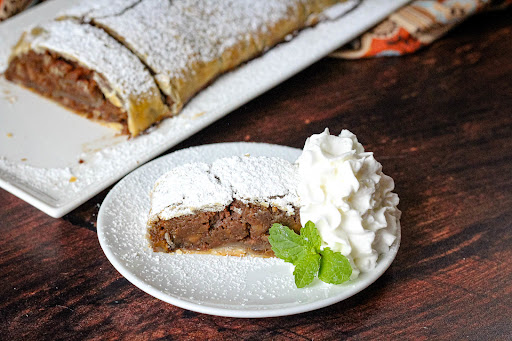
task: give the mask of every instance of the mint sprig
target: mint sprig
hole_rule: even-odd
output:
[[[327,283],[336,284],[340,284],[348,280],[353,271],[347,258],[339,252],[335,252],[327,247],[321,251],[321,237],[313,222],[308,221],[304,227],[300,229],[300,235],[296,234],[293,230],[281,224],[274,224],[269,230],[269,241],[276,256],[294,265],[295,269],[293,273],[295,278],[295,283],[298,288],[302,288],[310,284],[318,274],[319,279]]]

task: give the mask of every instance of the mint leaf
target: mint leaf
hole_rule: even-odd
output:
[[[350,279],[349,278],[352,273],[352,268],[348,260],[345,256],[338,252],[334,252],[328,247],[323,250],[319,253],[322,255],[320,264],[320,268],[318,276],[319,279],[327,283],[336,284],[340,284]]]
[[[306,254],[306,251],[304,239],[289,228],[280,224],[275,223],[269,230],[269,241],[276,256],[277,257],[293,264]]]
[[[310,221],[308,221],[303,228],[301,228],[300,232],[300,236],[304,238],[308,246],[309,246],[314,250],[311,250],[317,253],[320,252],[321,241],[321,237],[314,223]]]
[[[319,254],[306,254],[298,260],[295,264],[295,269],[293,273],[295,278],[295,283],[298,288],[302,288],[308,285],[312,282],[319,270],[320,266],[320,260],[321,258]]]
[[[317,274],[319,279],[327,283],[334,284],[340,284],[350,279],[352,272],[352,268],[347,258],[338,252],[334,252],[328,247],[323,250],[320,250],[322,239],[314,223],[308,221],[304,227],[300,230],[300,235],[296,234],[293,230],[281,224],[273,224],[269,231],[269,241],[276,256],[294,265],[295,269],[293,273],[295,278],[295,283],[298,288],[302,288],[310,284],[314,279]]]

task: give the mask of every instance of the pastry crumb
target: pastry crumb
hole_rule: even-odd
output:
[[[77,178],[75,176],[71,176],[71,178],[69,180],[70,183],[78,181],[77,180]]]
[[[11,133],[7,133],[7,137],[12,138],[13,136],[13,134]]]
[[[18,97],[13,95],[10,95],[9,92],[6,92],[4,91],[5,96],[4,96],[1,98],[7,100],[10,104],[14,104],[18,99]]]
[[[202,116],[207,112],[203,111],[201,112],[200,112],[196,114],[195,114],[191,117],[194,119],[196,119]]]
[[[83,159],[79,159],[78,162],[79,164],[83,164],[85,161]]]
[[[23,162],[27,161],[27,158],[22,158],[21,161]]]

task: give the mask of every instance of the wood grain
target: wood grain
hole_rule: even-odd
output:
[[[408,57],[353,61],[325,59],[190,138],[168,152],[201,144],[231,141],[256,141],[302,147],[305,138],[328,127],[335,133],[346,127],[357,134],[362,142],[382,162],[385,172],[396,180],[396,190],[401,199],[403,240],[399,254],[391,267],[378,281],[358,295],[327,308],[294,316],[253,320],[216,317],[190,312],[159,301],[139,290],[118,274],[102,253],[95,232],[97,210],[108,189],[62,219],[52,219],[14,196],[0,189],[0,339],[10,340],[129,339],[230,339],[234,340],[341,339],[435,339],[512,340],[512,156],[512,19],[509,11],[485,14],[472,19],[429,48]]]

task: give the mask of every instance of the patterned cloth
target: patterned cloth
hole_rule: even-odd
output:
[[[512,5],[512,0],[416,0],[391,15],[384,21],[349,44],[334,52],[329,56],[338,58],[351,59],[386,56],[395,56],[412,53],[438,39],[455,26],[474,14],[486,10],[503,8]]]

